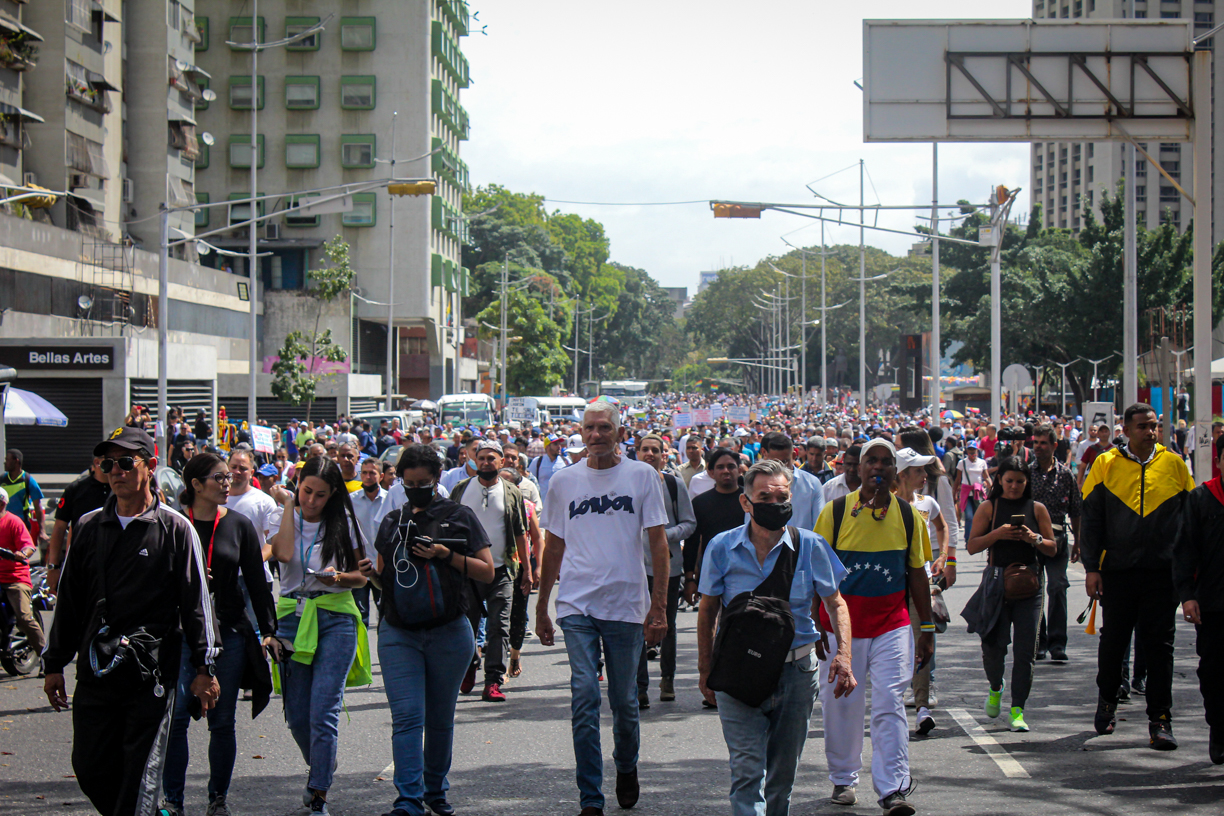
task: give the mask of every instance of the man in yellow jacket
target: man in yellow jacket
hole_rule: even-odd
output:
[[[1080,549],[1086,573],[1085,592],[1100,603],[1105,614],[1098,651],[1098,705],[1094,723],[1098,734],[1112,734],[1116,725],[1116,709],[1123,676],[1123,657],[1134,633],[1147,659],[1148,675],[1146,696],[1150,746],[1157,750],[1174,750],[1178,746],[1171,729],[1172,683],[1176,612],[1179,602],[1172,578],[1172,549],[1180,528],[1183,503],[1194,485],[1183,459],[1157,443],[1158,416],[1152,406],[1138,402],[1124,411],[1124,432],[1127,442],[1098,456],[1083,486],[1084,497]]]

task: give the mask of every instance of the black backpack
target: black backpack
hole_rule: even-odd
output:
[[[758,707],[776,691],[796,631],[790,604],[790,595],[801,542],[798,529],[787,527],[795,547],[782,547],[775,566],[768,577],[754,589],[735,596],[722,611],[707,685],[711,690],[722,691],[749,706]]]
[[[413,541],[417,536],[427,536],[462,555],[467,555],[466,538],[450,538],[448,517],[434,518],[420,525],[412,517],[413,513],[397,510],[388,515],[384,522],[390,545],[390,554],[383,557],[382,590],[380,613],[391,625],[408,630],[430,629],[450,622],[466,612],[468,601],[465,593],[466,575],[436,559],[422,559],[412,555]]]

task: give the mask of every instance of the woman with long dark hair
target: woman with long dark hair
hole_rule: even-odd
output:
[[[208,816],[228,816],[227,797],[236,758],[235,718],[240,685],[253,688],[253,713],[255,717],[268,703],[272,683],[259,641],[247,615],[243,584],[250,599],[264,644],[270,644],[277,629],[271,587],[265,580],[260,538],[252,522],[242,514],[226,510],[231,475],[224,460],[214,453],[200,453],[187,462],[183,473],[184,489],[180,497],[184,513],[189,517],[199,537],[213,597],[223,649],[214,670],[221,690],[216,705],[207,712],[209,735]],[[187,730],[190,724],[190,703],[195,699],[188,691],[198,672],[187,651],[183,650],[174,715],[163,774],[164,810],[174,816],[182,816],[186,773],[189,761]]]
[[[363,543],[340,468],[328,457],[310,458],[300,470],[296,494],[274,485],[274,497],[284,505],[280,531],[270,540],[273,555],[281,564],[281,585],[277,611],[281,643],[292,643],[292,652],[276,655],[287,724],[310,770],[303,801],[313,814],[328,813],[326,801],[336,763],[339,717],[346,686],[367,685],[372,681],[366,632],[351,591],[367,583],[357,564],[364,556]]]
[[[383,681],[392,715],[392,742],[396,798],[390,816],[455,813],[447,800],[456,704],[461,684],[475,648],[473,628],[466,613],[474,597],[467,585],[469,579],[490,583],[495,575],[489,541],[473,510],[436,494],[442,463],[434,449],[417,443],[404,447],[396,467],[409,503],[384,517],[376,538],[377,562],[362,561],[363,572],[381,586],[378,650]]]
[[[1029,731],[1022,712],[1031,688],[1037,646],[1038,630],[1044,595],[1037,553],[1054,556],[1056,549],[1049,513],[1043,504],[1033,501],[1028,465],[1012,456],[1000,461],[989,496],[978,508],[966,548],[970,555],[990,549],[989,565],[1006,569],[1016,566],[1023,567],[1032,575],[1023,574],[1008,581],[1018,587],[1035,587],[1031,594],[1008,591],[1014,598],[1004,599],[995,627],[982,636],[983,663],[990,685],[984,712],[992,719],[1000,714],[1007,647],[1011,642],[1013,659],[1009,728],[1013,731]]]

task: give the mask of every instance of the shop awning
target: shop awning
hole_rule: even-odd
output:
[[[0,17],[0,28],[4,28],[15,33],[23,33],[36,41],[43,42],[44,38],[35,31],[20,23],[1,16]]]
[[[97,89],[109,91],[118,91],[121,89],[111,84],[103,75],[89,70],[87,73],[89,84]]]
[[[8,103],[0,102],[0,113],[11,116],[15,116],[24,121],[43,123],[46,122],[42,117],[34,113]]]

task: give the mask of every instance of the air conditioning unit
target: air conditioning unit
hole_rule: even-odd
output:
[[[280,224],[269,223],[265,225],[265,239],[271,241],[280,240]]]
[[[134,185],[132,179],[124,178],[122,181],[122,199],[124,203],[130,203],[134,202]]]
[[[69,178],[69,189],[85,188],[89,187],[89,176],[86,174],[81,174],[71,174]]]

